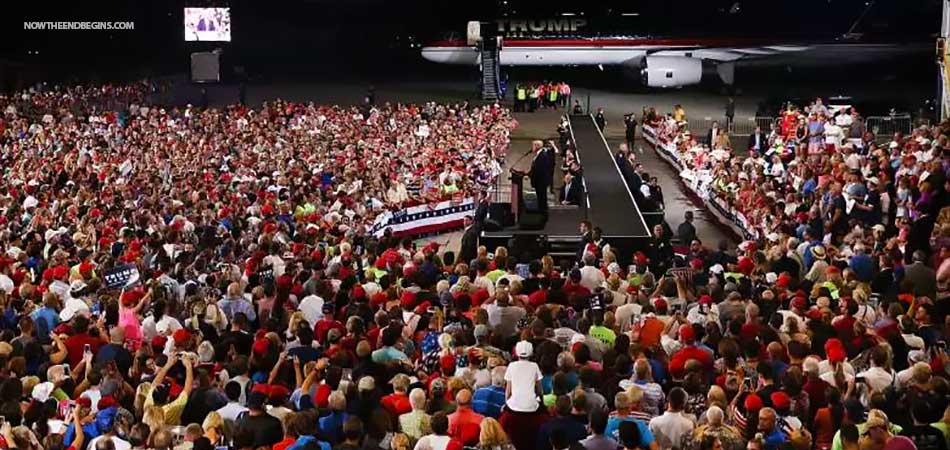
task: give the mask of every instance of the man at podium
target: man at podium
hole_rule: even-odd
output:
[[[553,177],[553,168],[555,163],[553,150],[543,146],[542,141],[536,140],[532,142],[532,151],[534,155],[530,170],[528,173],[532,187],[536,192],[539,212],[546,217],[548,212],[547,193],[550,188]]]

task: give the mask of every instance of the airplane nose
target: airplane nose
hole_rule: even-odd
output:
[[[439,58],[438,56],[439,52],[435,48],[431,47],[423,47],[421,50],[421,54],[423,58],[429,61],[439,63],[445,63],[444,58]]]

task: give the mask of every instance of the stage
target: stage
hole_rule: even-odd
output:
[[[662,213],[642,213],[631,191],[623,178],[603,135],[590,115],[572,115],[569,119],[571,138],[575,143],[579,160],[583,168],[584,195],[580,206],[549,205],[548,220],[540,226],[525,226],[525,220],[500,230],[482,232],[479,242],[491,250],[498,246],[505,246],[518,258],[536,258],[548,253],[557,259],[573,260],[581,246],[579,225],[582,220],[589,220],[594,227],[601,227],[606,240],[617,250],[617,256],[622,264],[628,263],[634,252],[642,249],[648,244],[652,225],[664,222]],[[510,203],[495,208],[510,208]],[[530,218],[533,213],[521,214]]]

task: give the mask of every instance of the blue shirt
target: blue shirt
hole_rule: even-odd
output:
[[[331,412],[330,414],[319,419],[320,434],[333,444],[339,443],[342,439],[342,430],[344,422],[348,419],[349,415],[343,412]]]
[[[44,340],[44,342],[49,339],[45,337],[59,324],[59,317],[55,310],[46,306],[44,306],[32,312],[31,317],[34,321],[36,325],[36,336]]]
[[[84,434],[84,447],[93,439],[100,435],[98,428],[95,421],[94,421],[82,426]],[[70,424],[67,428],[64,437],[63,442],[66,447],[70,446],[75,439],[75,424]]]
[[[861,254],[857,254],[852,256],[849,261],[849,266],[855,273],[858,280],[864,282],[870,282],[874,276],[874,263],[871,257],[863,253]]]
[[[649,429],[648,425],[644,422],[631,417],[622,417],[612,416],[609,419],[603,435],[609,437],[620,443],[619,432],[619,427],[622,422],[633,422],[638,426],[641,441],[638,447],[643,448],[648,448],[650,444],[654,442],[654,438]]]
[[[777,450],[784,442],[788,441],[788,436],[777,428],[775,428],[772,432],[766,435],[764,441],[765,446],[765,450]]]
[[[501,411],[506,401],[506,395],[505,388],[492,385],[487,387],[481,388],[475,391],[472,401],[472,409],[476,412],[484,416],[489,417],[496,418],[500,417]]]
[[[314,437],[315,436],[305,435],[298,438],[294,444],[287,448],[287,450],[302,450],[309,443],[317,443],[321,450],[331,450],[331,446],[327,442],[321,441]]]
[[[225,314],[229,321],[233,321],[234,315],[239,312],[244,313],[249,321],[251,322],[255,321],[257,317],[254,308],[249,301],[242,297],[233,299],[225,297],[224,299],[219,300],[217,304],[220,310]]]
[[[372,361],[377,364],[385,364],[394,361],[408,361],[409,359],[404,352],[390,346],[388,347],[384,347],[374,351],[371,355]]]

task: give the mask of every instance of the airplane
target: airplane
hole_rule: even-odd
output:
[[[723,83],[732,87],[736,62],[804,51],[827,45],[862,47],[881,47],[880,42],[854,31],[875,2],[869,2],[867,7],[853,23],[847,33],[836,35],[830,38],[812,35],[805,39],[795,38],[783,33],[740,34],[734,37],[707,37],[682,34],[674,36],[655,34],[630,35],[625,29],[635,29],[616,20],[596,29],[585,16],[571,13],[554,18],[536,19],[504,17],[492,22],[469,22],[466,37],[454,33],[421,48],[421,57],[434,63],[477,66],[481,64],[483,50],[497,46],[497,59],[501,66],[598,66],[621,66],[629,73],[638,74],[643,85],[653,88],[672,88],[697,84],[702,80],[704,63],[715,65],[716,72]]]

